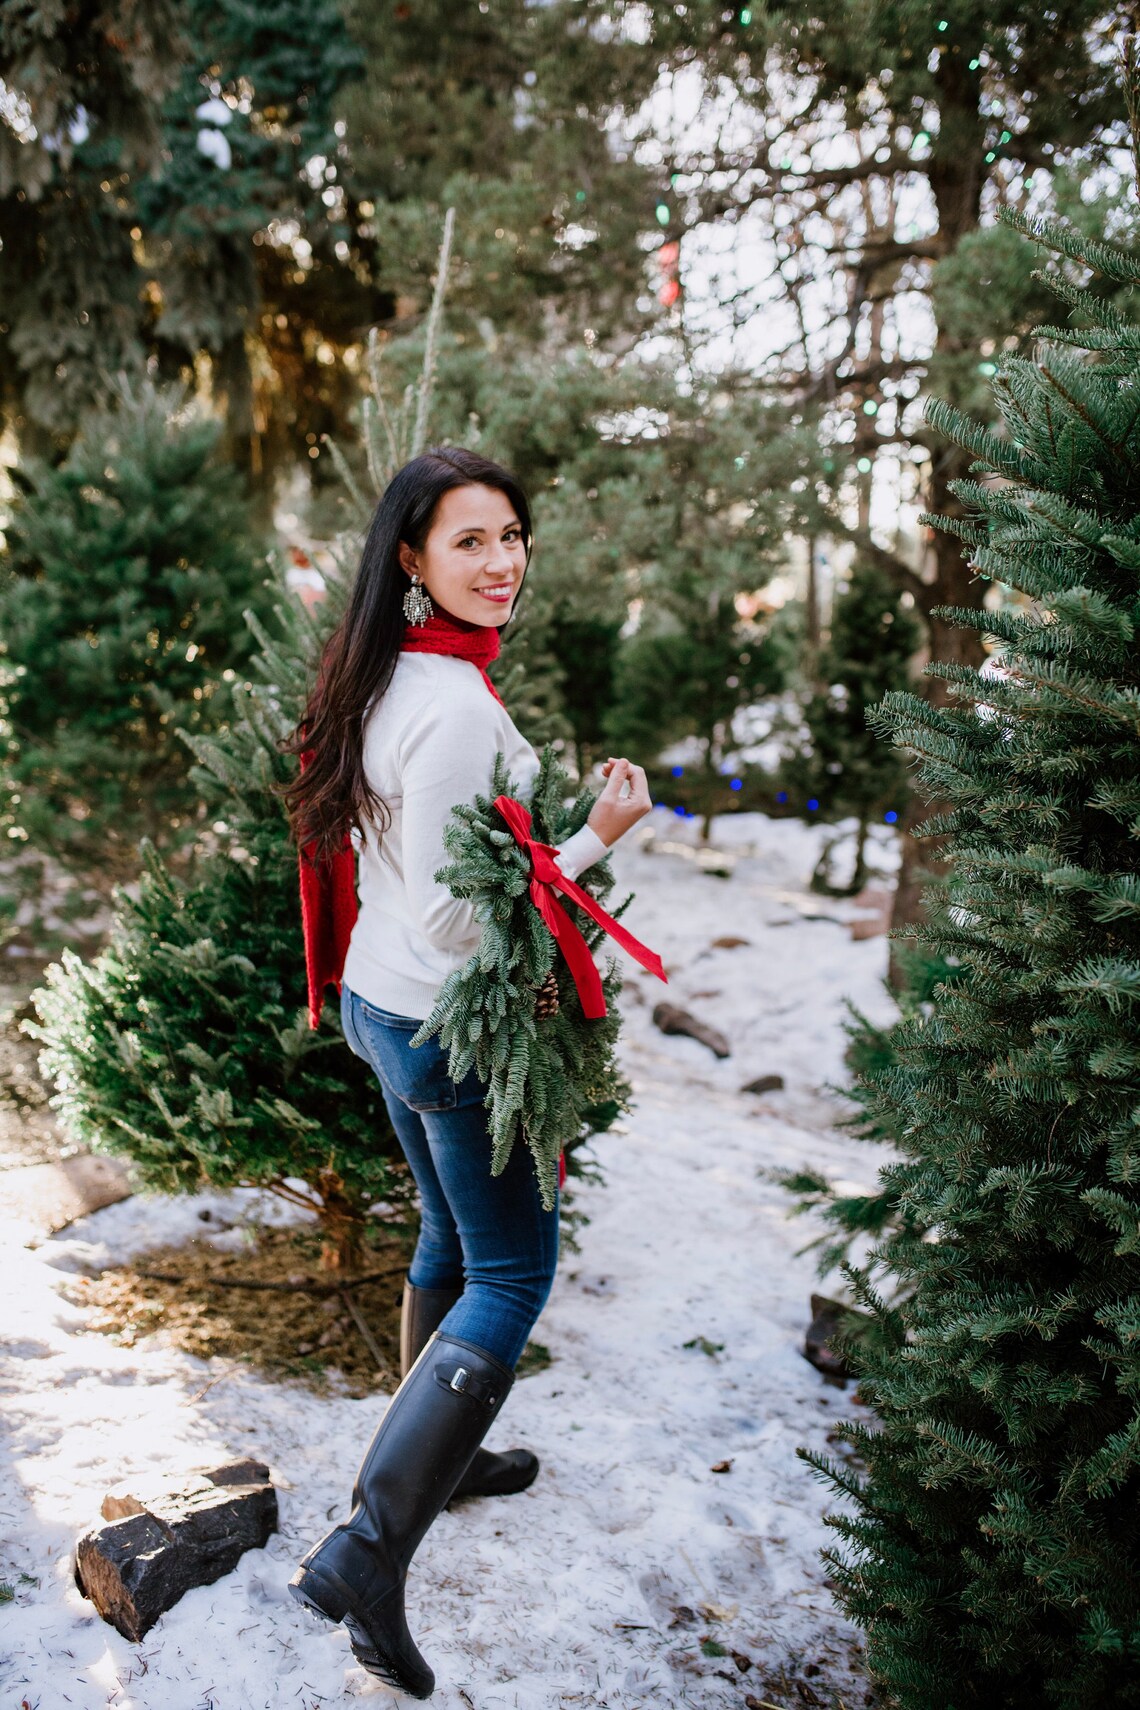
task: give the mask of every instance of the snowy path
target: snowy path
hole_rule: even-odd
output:
[[[438,1520],[409,1575],[409,1623],[440,1681],[433,1703],[450,1710],[552,1710],[556,1707],[742,1706],[747,1692],[762,1700],[783,1666],[862,1705],[849,1664],[854,1635],[832,1610],[819,1561],[826,1495],[794,1454],[799,1443],[823,1448],[832,1421],[849,1406],[799,1355],[814,1267],[794,1254],[810,1233],[762,1171],[809,1161],[849,1180],[870,1181],[875,1156],[826,1126],[835,1114],[820,1085],[841,1076],[843,994],[881,1015],[885,940],[853,944],[835,919],[844,909],[805,894],[818,834],[750,815],[718,826],[723,839],[754,843],[729,880],[711,877],[681,853],[622,853],[619,878],[639,893],[629,921],[673,971],[670,995],[728,1032],[734,1056],[721,1063],[692,1041],[660,1036],[648,1015],[664,988],[639,973],[629,993],[626,1061],[638,1101],[625,1131],[597,1143],[607,1185],[581,1189],[581,1253],[568,1254],[536,1335],[554,1355],[547,1370],[518,1383],[489,1441],[530,1443],[544,1460],[537,1485],[519,1497],[461,1505]],[[29,1253],[13,1231],[3,1245],[5,1460],[0,1486],[1,1578],[16,1584],[17,1601],[0,1610],[0,1703],[37,1710],[248,1710],[394,1698],[353,1664],[343,1632],[322,1626],[292,1605],[284,1588],[298,1555],[338,1513],[378,1413],[376,1400],[323,1399],[148,1342],[126,1349],[80,1331],[84,1315],[59,1299],[60,1269],[113,1258],[189,1231],[206,1199],[189,1203],[124,1202]],[[174,1473],[242,1452],[268,1458],[281,1494],[282,1531],[223,1581],[190,1594],[136,1647],[102,1623],[71,1583],[70,1550],[107,1488],[126,1472]],[[762,1100],[738,1092],[743,1081],[775,1070],[788,1089]],[[705,1637],[753,1662],[748,1672],[700,1647]],[[735,949],[710,948],[725,934],[751,940]]]

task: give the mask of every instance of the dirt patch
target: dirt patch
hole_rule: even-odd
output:
[[[372,1278],[349,1290],[337,1286],[339,1278],[320,1267],[321,1235],[307,1226],[247,1230],[241,1247],[220,1247],[205,1239],[151,1249],[128,1264],[69,1281],[64,1292],[73,1303],[92,1310],[85,1331],[109,1336],[123,1346],[134,1346],[152,1337],[201,1358],[222,1357],[240,1361],[272,1377],[298,1380],[313,1389],[357,1396],[395,1388],[399,1378],[399,1322],[403,1282],[413,1243],[407,1236],[380,1229],[367,1243],[360,1274]],[[233,1283],[274,1285],[260,1288],[233,1287]],[[370,1337],[383,1362],[382,1368],[369,1344]]]
[[[296,1380],[314,1391],[360,1397],[379,1391],[390,1393],[398,1386],[400,1312],[404,1278],[415,1238],[403,1232],[377,1228],[368,1239],[359,1275],[370,1279],[348,1290],[320,1264],[322,1237],[311,1225],[286,1228],[247,1227],[241,1247],[220,1247],[207,1239],[151,1249],[127,1265],[109,1268],[95,1277],[70,1277],[63,1291],[69,1301],[91,1311],[84,1332],[109,1336],[121,1346],[133,1347],[152,1338],[201,1358],[221,1357],[239,1361],[272,1378]],[[551,1364],[551,1353],[539,1342],[529,1342],[517,1367],[518,1377],[530,1376]],[[273,1285],[254,1288],[234,1284]]]

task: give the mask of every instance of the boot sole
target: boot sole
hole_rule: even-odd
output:
[[[418,1699],[426,1699],[434,1689],[434,1681],[424,1690],[421,1683],[413,1683],[378,1643],[365,1624],[359,1606],[346,1585],[337,1576],[318,1573],[314,1569],[300,1567],[288,1585],[289,1592],[299,1604],[331,1623],[344,1625],[349,1634],[354,1656],[367,1672]]]

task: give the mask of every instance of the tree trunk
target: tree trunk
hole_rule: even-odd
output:
[[[942,54],[936,79],[942,91],[939,139],[927,172],[939,215],[939,243],[943,254],[951,254],[964,236],[978,226],[983,175],[984,121],[977,107],[977,94],[959,54]],[[979,609],[985,588],[969,569],[958,538],[935,529],[930,547],[928,593],[922,604],[928,627],[931,662],[980,666],[986,655],[977,631],[962,629],[934,613],[942,605]],[[901,861],[891,918],[892,929],[922,921],[923,867],[933,873],[946,870],[936,844],[918,844],[913,835],[914,826],[939,811],[943,804],[912,800],[901,822]],[[925,508],[938,515],[962,516],[964,512],[949,483],[966,475],[972,458],[959,448],[948,444],[935,452]],[[919,687],[933,705],[945,705],[949,698],[943,681],[927,676]],[[939,328],[935,339],[935,355],[961,355],[962,345]],[[904,983],[897,956],[892,953],[889,978],[896,990]]]
[[[316,1184],[320,1197],[318,1216],[319,1226],[324,1240],[321,1253],[321,1265],[323,1269],[351,1274],[361,1268],[366,1221],[361,1206],[345,1192],[343,1181],[332,1169],[322,1171]]]
[[[808,537],[805,643],[805,674],[812,683],[816,680],[818,655],[820,647],[821,635],[817,556],[818,537],[813,534]]]
[[[931,662],[964,664],[977,668],[984,662],[985,652],[979,632],[958,626],[929,610],[942,604],[976,609],[981,605],[985,587],[968,567],[957,538],[935,530],[931,550],[935,568],[926,611]],[[936,840],[919,841],[913,836],[914,827],[942,810],[944,805],[912,794],[900,822],[900,866],[892,908],[891,930],[921,922],[924,917],[922,894],[928,875],[934,877],[947,871]],[[963,508],[948,485],[965,474],[971,460],[969,454],[949,446],[936,456],[928,497],[929,510],[938,514],[962,516]],[[938,677],[925,677],[918,686],[931,705],[947,705],[950,698],[945,683]],[[888,978],[896,992],[906,984],[898,953],[892,948]]]
[[[866,880],[866,862],[865,855],[868,832],[868,819],[866,813],[860,813],[858,821],[854,868],[849,893],[853,895],[862,890]]]

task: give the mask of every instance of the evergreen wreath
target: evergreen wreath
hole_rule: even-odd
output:
[[[615,1006],[622,980],[615,960],[609,959],[601,979],[608,1014],[592,1021],[585,1018],[573,978],[529,894],[530,862],[492,803],[500,795],[518,796],[500,753],[496,759],[489,793],[456,807],[443,839],[451,861],[434,876],[457,897],[471,901],[483,931],[477,952],[443,982],[434,1009],[411,1040],[417,1046],[435,1035],[449,1052],[449,1075],[458,1083],[474,1068],[487,1087],[493,1175],[501,1173],[520,1134],[531,1149],[544,1208],[554,1206],[561,1151],[610,1126],[629,1105],[630,1088],[617,1066],[615,1051],[620,1022]],[[572,799],[570,778],[550,746],[543,751],[530,802],[533,838],[557,847],[584,825],[596,797],[587,789]],[[578,884],[601,903],[615,884],[608,859],[602,859],[579,877]],[[605,938],[604,932],[569,900],[562,901],[593,953]],[[632,899],[630,895],[612,913],[619,917]]]

